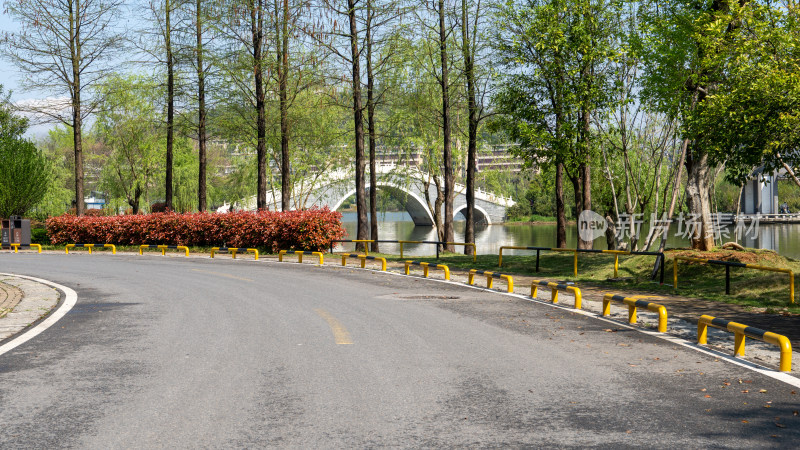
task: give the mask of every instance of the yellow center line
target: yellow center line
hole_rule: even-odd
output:
[[[334,317],[324,310],[320,309],[314,309],[315,312],[327,322],[334,336],[335,343],[341,345],[349,345],[353,344],[349,333],[345,327]]]
[[[254,282],[254,280],[249,279],[223,273],[208,271],[197,269],[192,269],[192,271],[209,274],[239,280],[241,281]]]

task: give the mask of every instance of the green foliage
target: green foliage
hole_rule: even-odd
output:
[[[530,0],[519,2],[509,0],[499,5],[496,14],[497,31],[494,40],[495,51],[505,74],[494,99],[500,116],[493,122],[493,129],[506,131],[509,137],[520,144],[519,154],[535,164],[545,161],[563,162],[569,170],[591,160],[590,136],[583,135],[582,121],[585,114],[591,114],[607,103],[611,79],[601,66],[614,57],[613,32],[613,17],[620,7],[620,2],[600,0]]]
[[[47,160],[34,144],[22,137],[27,128],[27,120],[13,114],[7,98],[2,97],[3,88],[0,84],[0,160],[2,164],[0,171],[0,217],[8,217],[12,215],[24,216],[46,195],[51,176],[50,167]]]
[[[640,40],[638,50],[643,54],[646,74],[643,91],[647,102],[667,114],[682,118],[682,134],[695,142],[694,148],[709,155],[712,164],[726,163],[728,179],[735,184],[742,184],[754,167],[766,163],[768,171],[781,166],[779,155],[794,165],[800,164],[800,155],[795,151],[800,144],[800,114],[800,74],[797,69],[798,51],[800,38],[795,10],[779,8],[766,1],[752,1],[747,3],[673,0],[665,3],[651,4],[644,9],[645,32]]]
[[[0,217],[8,217],[12,215],[25,215],[44,197],[47,192],[50,179],[50,167],[44,155],[29,141],[20,138],[2,137],[0,141],[0,159],[3,163],[0,172]]]
[[[106,100],[94,126],[94,131],[102,141],[107,151],[101,174],[101,188],[108,191],[112,196],[124,198],[136,214],[139,210],[141,197],[148,198],[148,193],[161,169],[161,132],[160,116],[155,107],[160,91],[154,83],[140,76],[127,76],[113,75],[100,89],[100,95]]]

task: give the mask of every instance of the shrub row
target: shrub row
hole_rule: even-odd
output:
[[[330,246],[332,240],[341,239],[346,233],[341,224],[341,214],[326,208],[301,211],[271,212],[193,213],[181,214],[172,212],[137,215],[99,217],[64,215],[47,219],[47,229],[50,240],[54,245],[70,243],[111,243],[120,245],[163,244],[172,245],[205,246],[256,247],[276,252],[282,249],[291,249],[320,251]]]

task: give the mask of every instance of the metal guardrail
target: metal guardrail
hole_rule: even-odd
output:
[[[536,251],[536,263],[535,270],[538,274],[540,265],[540,254],[542,251],[565,252],[570,252],[574,253],[573,262],[573,274],[576,278],[578,274],[578,253],[600,253],[613,254],[615,258],[614,263],[614,277],[618,277],[619,261],[619,255],[640,255],[657,256],[657,261],[660,257],[660,283],[664,283],[664,254],[660,252],[634,252],[618,250],[575,249],[571,248],[530,247],[518,246],[501,246],[499,250],[498,259],[498,267],[502,267],[503,259],[503,249],[514,250],[525,250]]]
[[[387,262],[385,258],[366,255],[356,254],[341,254],[341,262],[342,266],[346,266],[346,262],[348,258],[356,258],[360,259],[361,263],[361,268],[366,268],[366,260],[373,260],[381,262],[381,271],[386,271],[387,267]]]
[[[608,316],[610,313],[610,303],[613,301],[622,303],[628,306],[628,322],[635,325],[637,321],[637,308],[644,308],[658,313],[659,317],[658,324],[658,331],[663,333],[667,331],[667,324],[668,318],[666,308],[662,305],[652,302],[646,301],[636,297],[626,297],[621,295],[611,294],[605,294],[603,301],[603,305],[602,316]]]
[[[303,263],[303,255],[311,255],[319,257],[319,264],[323,265],[324,260],[324,256],[322,252],[310,251],[281,250],[279,253],[279,261],[282,262],[284,255],[290,255],[294,254],[298,256],[298,263]]]
[[[405,275],[410,275],[410,266],[414,265],[419,266],[423,268],[424,277],[427,278],[429,274],[429,266],[437,269],[443,270],[445,276],[445,280],[450,280],[450,272],[449,267],[445,265],[435,264],[431,264],[426,262],[412,261],[404,261],[404,271]]]
[[[187,246],[168,245],[150,244],[144,244],[139,246],[139,254],[143,256],[143,248],[153,248],[161,250],[161,254],[163,257],[168,249],[184,250],[186,258],[189,256],[189,250]]]
[[[65,253],[69,255],[69,248],[87,248],[91,255],[94,248],[112,248],[112,254],[116,254],[116,246],[113,244],[67,244],[65,248]]]
[[[725,284],[725,291],[726,295],[730,295],[730,267],[740,267],[758,270],[785,273],[789,274],[790,303],[794,303],[795,293],[795,278],[792,270],[784,268],[776,268],[758,265],[718,260],[680,256],[675,255],[673,259],[673,288],[677,290],[678,282],[678,261],[696,262],[704,264],[725,266],[725,275],[726,279]]]
[[[513,276],[511,275],[488,271],[482,270],[472,269],[469,271],[468,282],[469,285],[474,285],[474,275],[482,275],[486,277],[487,281],[487,288],[491,289],[493,284],[493,278],[501,278],[506,280],[507,284],[507,292],[513,293],[514,287]]]
[[[211,258],[214,258],[216,252],[227,252],[232,255],[232,259],[236,259],[236,254],[240,254],[253,253],[255,260],[259,260],[259,253],[257,249],[253,248],[222,247],[212,247],[211,252]],[[188,249],[187,254],[188,256]]]
[[[541,286],[550,288],[551,292],[551,303],[558,303],[558,291],[568,292],[572,292],[575,298],[574,309],[581,309],[582,305],[582,294],[580,289],[574,286],[573,286],[540,280],[532,280],[531,287],[531,297],[536,298],[538,293],[538,287]]]
[[[734,356],[744,356],[745,352],[745,337],[750,337],[770,344],[777,345],[780,349],[780,371],[785,372],[791,371],[792,349],[789,339],[785,336],[735,322],[707,315],[702,315],[698,321],[698,344],[703,345],[707,345],[707,330],[709,326],[729,331],[733,333],[735,338],[734,351]]]
[[[439,245],[447,245],[470,246],[473,248],[473,262],[477,261],[476,260],[477,249],[474,243],[445,242],[443,241],[422,241],[400,240],[332,240],[330,251],[333,254],[335,243],[356,243],[360,242],[369,243],[375,242],[380,243],[390,243],[399,244],[400,250],[400,258],[404,258],[404,244],[432,244],[436,245],[436,258],[439,259],[440,257]],[[365,249],[365,254],[369,254]]]
[[[10,246],[14,249],[14,253],[18,253],[18,251],[22,246],[22,248],[26,247],[30,248],[35,247],[38,249],[38,253],[41,254],[42,252],[42,248],[40,244],[33,243],[31,244],[25,244],[25,245],[17,243],[11,243]]]

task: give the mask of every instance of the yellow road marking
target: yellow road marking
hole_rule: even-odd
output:
[[[223,273],[208,271],[197,269],[192,269],[192,271],[209,274],[239,280],[241,281],[254,282],[253,280]]]
[[[321,309],[314,309],[315,312],[327,322],[334,336],[335,343],[341,345],[349,345],[353,344],[349,333],[345,327],[335,318],[326,311]]]

